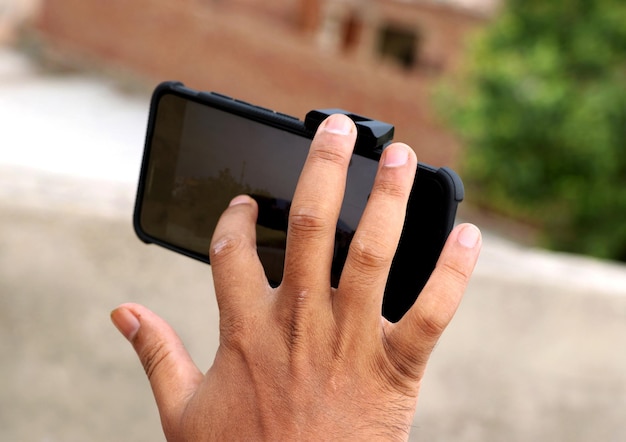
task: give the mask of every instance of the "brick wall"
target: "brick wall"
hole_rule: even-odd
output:
[[[13,43],[17,39],[21,28],[28,24],[37,11],[39,7],[40,0],[0,0],[0,45]]]
[[[409,73],[377,62],[373,59],[320,51],[309,34],[298,31],[298,4],[284,0],[273,2],[282,6],[279,14],[269,6],[246,7],[247,1],[170,0],[44,0],[38,20],[38,28],[52,44],[64,50],[99,58],[106,62],[135,70],[153,82],[169,79],[179,80],[194,88],[216,91],[302,118],[312,108],[338,107],[396,124],[396,138],[413,146],[421,161],[436,165],[454,165],[458,152],[458,145],[454,138],[434,117],[428,96],[434,78],[418,72]],[[458,46],[459,19],[466,28],[476,27],[474,18],[462,20],[452,14],[450,20],[440,16],[439,36],[432,41],[442,43],[451,38]]]

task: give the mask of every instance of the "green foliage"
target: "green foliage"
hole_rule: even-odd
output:
[[[486,208],[537,224],[543,233],[547,245],[559,249],[626,261],[626,2],[622,0],[510,0],[500,15],[472,45],[472,63],[460,80],[448,86],[441,102],[467,147],[463,173],[469,199]]]

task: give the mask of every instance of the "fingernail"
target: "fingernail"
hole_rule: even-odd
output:
[[[233,198],[229,204],[229,208],[230,207],[242,204],[248,204],[250,201],[250,197],[246,195],[240,195],[234,198]]]
[[[383,165],[387,167],[398,167],[407,164],[409,156],[408,148],[404,146],[400,145],[392,145],[385,150],[383,161]]]
[[[128,309],[123,307],[120,307],[112,311],[111,315],[111,319],[113,323],[120,332],[127,340],[132,341],[136,335],[140,327],[140,323],[137,317]]]
[[[345,115],[339,114],[335,114],[327,118],[324,124],[323,129],[327,132],[342,135],[347,135],[351,132],[353,127],[353,123],[351,119]]]
[[[458,234],[457,241],[463,246],[469,249],[476,247],[481,237],[481,232],[476,226],[469,224],[462,229]]]

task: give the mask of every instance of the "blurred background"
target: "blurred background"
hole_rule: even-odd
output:
[[[463,304],[432,357],[412,429],[411,440],[456,441],[626,441],[626,188],[626,5],[620,0],[422,0],[404,1],[382,0],[188,0],[177,2],[162,0],[0,0],[0,399],[0,441],[163,440],[148,382],[131,348],[111,325],[107,313],[122,301],[142,302],[167,319],[179,332],[201,369],[208,369],[217,345],[217,315],[209,266],[139,242],[132,230],[131,215],[142,152],[151,89],[162,80],[179,80],[196,89],[212,90],[302,118],[309,109],[338,107],[395,124],[396,138],[413,146],[421,162],[458,169],[468,188],[459,218],[478,224],[484,231],[484,251]]]

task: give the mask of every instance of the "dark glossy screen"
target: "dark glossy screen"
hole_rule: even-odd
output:
[[[244,193],[253,196],[260,206],[257,226],[258,252],[270,281],[277,284],[282,278],[288,211],[297,181],[309,149],[311,139],[214,108],[181,98],[172,94],[165,94],[159,100],[152,137],[148,139],[149,146],[140,219],[141,229],[151,237],[194,255],[208,256],[211,237],[219,217],[234,196]],[[377,161],[353,155],[348,175],[348,182],[336,234],[335,261],[333,268],[333,283],[336,284],[347,253],[347,248],[365,206],[377,168]]]

